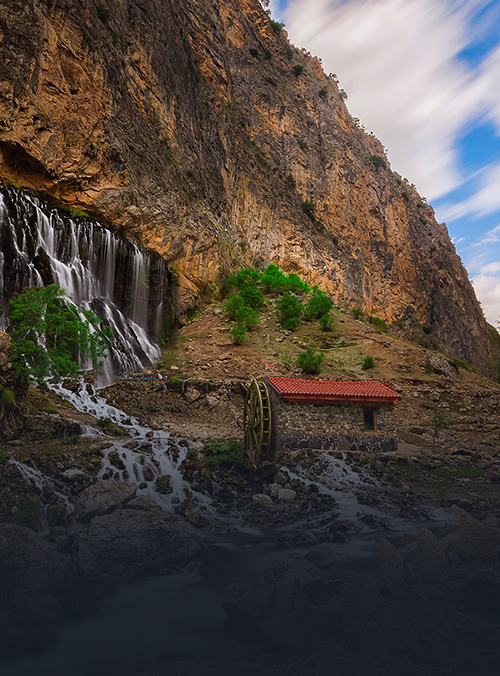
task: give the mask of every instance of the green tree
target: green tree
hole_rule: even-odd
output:
[[[29,288],[17,297],[10,300],[10,320],[12,327],[13,362],[20,386],[27,388],[31,378],[41,383],[46,376],[62,377],[79,375],[82,371],[79,364],[87,359],[91,359],[94,370],[102,365],[101,359],[113,343],[111,332],[92,311],[80,309],[67,297],[65,292],[55,284],[40,288]]]

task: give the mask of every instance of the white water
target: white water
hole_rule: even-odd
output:
[[[179,466],[185,458],[188,448],[178,440],[172,438],[168,432],[160,430],[152,430],[148,427],[142,426],[136,418],[129,416],[121,410],[111,405],[100,395],[94,387],[80,380],[76,391],[71,391],[64,387],[62,383],[48,384],[53,391],[71,403],[78,411],[87,413],[101,420],[108,420],[119,425],[128,435],[112,441],[110,447],[105,449],[102,466],[98,474],[99,479],[109,478],[128,481],[138,484],[147,484],[139,488],[137,492],[154,500],[163,507],[168,509],[189,497],[203,507],[208,508],[211,503],[210,498],[203,494],[192,490],[188,483],[183,479]],[[169,474],[172,491],[164,496],[155,489],[156,478]],[[117,468],[109,457],[116,452],[125,468]]]
[[[392,489],[386,489],[383,484],[363,469],[356,471],[346,461],[346,455],[342,453],[342,458],[338,458],[326,453],[320,453],[317,463],[304,468],[298,468],[296,472],[291,471],[288,467],[283,468],[292,478],[300,481],[306,485],[314,485],[320,493],[333,497],[337,503],[336,518],[357,525],[360,533],[374,530],[374,523],[386,529],[393,531],[411,531],[415,529],[415,522],[398,516],[399,509],[385,499],[385,490],[389,496]],[[382,508],[364,504],[359,499],[365,489],[380,498],[379,502],[383,503]],[[439,522],[443,519],[444,511],[428,508],[434,521]],[[373,517],[373,519],[363,520],[364,517]]]
[[[165,274],[163,262],[155,259],[155,287],[151,286],[152,258],[134,243],[106,229],[96,222],[72,218],[60,211],[48,208],[35,197],[10,189],[1,189],[0,194],[0,330],[8,327],[8,317],[2,311],[13,294],[31,286],[41,286],[46,282],[41,276],[50,270],[51,280],[65,291],[80,308],[96,312],[111,329],[115,340],[115,346],[104,360],[102,372],[95,381],[102,385],[110,384],[115,373],[140,369],[156,360],[160,354],[157,342],[163,322]],[[152,320],[148,326],[149,312]]]
[[[19,472],[25,481],[34,488],[39,496],[42,497],[41,504],[41,511],[39,525],[38,529],[41,534],[48,532],[49,528],[49,524],[47,518],[48,501],[50,497],[55,496],[57,502],[65,506],[67,515],[75,508],[67,494],[68,490],[64,485],[45,475],[36,467],[21,462],[12,458],[6,463],[15,467]]]

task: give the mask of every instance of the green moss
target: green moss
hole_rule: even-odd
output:
[[[1,404],[4,409],[9,409],[14,408],[16,403],[15,398],[14,392],[9,389],[3,389],[0,396]]]

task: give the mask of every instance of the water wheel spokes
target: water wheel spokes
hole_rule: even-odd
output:
[[[268,391],[265,383],[252,380],[248,388],[245,399],[244,412],[244,420],[245,450],[254,465],[258,466],[262,460],[269,457],[271,449],[271,406]]]

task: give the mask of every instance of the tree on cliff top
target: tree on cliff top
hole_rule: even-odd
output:
[[[101,360],[107,349],[112,346],[111,332],[92,311],[80,309],[67,297],[65,291],[55,285],[27,289],[17,297],[10,301],[10,320],[12,327],[11,335],[13,352],[13,362],[20,386],[27,388],[31,378],[41,384],[46,376],[62,377],[79,375],[82,371],[80,364],[90,359],[94,369],[98,369],[102,364]]]

